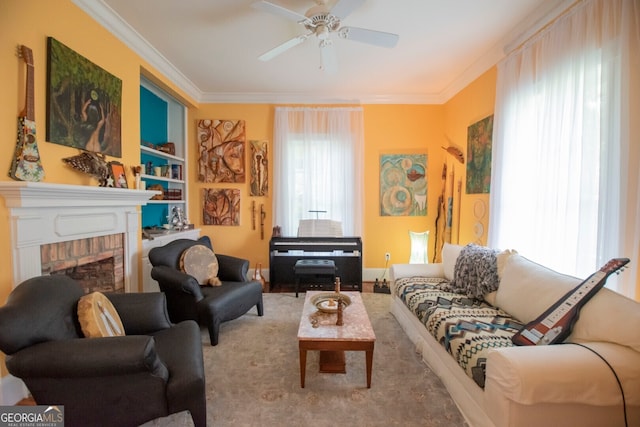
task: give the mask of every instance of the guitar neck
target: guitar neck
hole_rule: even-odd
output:
[[[567,314],[572,310],[577,310],[588,301],[588,297],[590,293],[599,290],[600,285],[604,285],[607,274],[601,271],[599,271],[591,275],[589,279],[578,286],[559,303],[540,323],[550,329],[556,325]]]
[[[26,82],[25,103],[25,108],[22,115],[28,119],[28,120],[35,121],[34,96],[34,68],[32,64],[27,64]]]

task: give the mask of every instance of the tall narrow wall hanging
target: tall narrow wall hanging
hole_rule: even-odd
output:
[[[387,154],[380,156],[380,216],[427,216],[427,154]]]
[[[121,122],[122,84],[121,80],[53,38],[49,36],[48,41],[47,100],[47,140],[51,142],[116,157],[121,157]]]
[[[203,225],[217,225],[240,226],[240,189],[203,189]]]
[[[466,182],[466,194],[490,193],[491,168],[492,146],[493,116],[492,115],[475,123],[468,127],[467,167]]]
[[[251,153],[250,184],[250,196],[268,196],[268,150],[267,141],[261,141],[253,140],[249,142]]]
[[[246,137],[244,120],[226,120],[205,119],[197,121],[198,154],[198,180],[207,183],[245,183],[245,147]]]

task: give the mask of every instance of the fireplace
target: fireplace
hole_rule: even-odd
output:
[[[87,294],[96,291],[103,292],[124,292],[124,267],[123,256],[124,252],[123,239],[123,234],[115,234],[42,245],[41,250],[42,274],[61,274],[71,277],[79,283]]]
[[[140,290],[138,285],[139,241],[139,206],[145,204],[157,192],[115,188],[24,182],[0,182],[0,194],[4,197],[10,218],[13,266],[13,287],[29,278],[98,261],[97,270],[112,269],[114,283],[105,286],[105,290],[136,292]],[[76,254],[65,261],[59,258],[59,254]],[[88,247],[98,247],[96,252],[88,252]],[[103,266],[110,262],[114,267]],[[53,265],[51,255],[55,250]],[[114,261],[104,261],[110,258]]]

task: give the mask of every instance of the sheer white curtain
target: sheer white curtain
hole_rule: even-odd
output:
[[[499,64],[495,116],[489,245],[499,248],[515,248],[523,255],[562,272],[586,277],[613,257],[627,257],[637,264],[640,241],[640,105],[640,7],[637,0],[584,0]],[[635,297],[637,271],[634,265],[630,271],[608,281],[609,286],[630,297]]]
[[[363,133],[363,108],[356,107],[334,108],[276,107],[274,131],[274,224],[281,226],[283,236],[297,236],[298,220],[319,218],[341,221],[344,236],[360,236],[362,227]],[[309,211],[327,211],[317,214]]]

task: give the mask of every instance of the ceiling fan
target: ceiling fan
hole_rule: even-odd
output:
[[[331,34],[336,33],[339,38],[357,41],[377,46],[391,48],[397,44],[399,36],[396,34],[355,27],[341,26],[342,20],[363,4],[365,0],[340,0],[330,9],[326,4],[326,0],[316,0],[316,6],[311,7],[304,15],[271,2],[265,1],[256,1],[251,5],[256,9],[295,21],[306,29],[306,33],[295,37],[281,44],[261,55],[259,59],[263,61],[268,61],[288,50],[302,43],[310,37],[315,35],[318,40],[321,54],[321,64],[320,68],[328,72],[334,72],[337,68]]]

